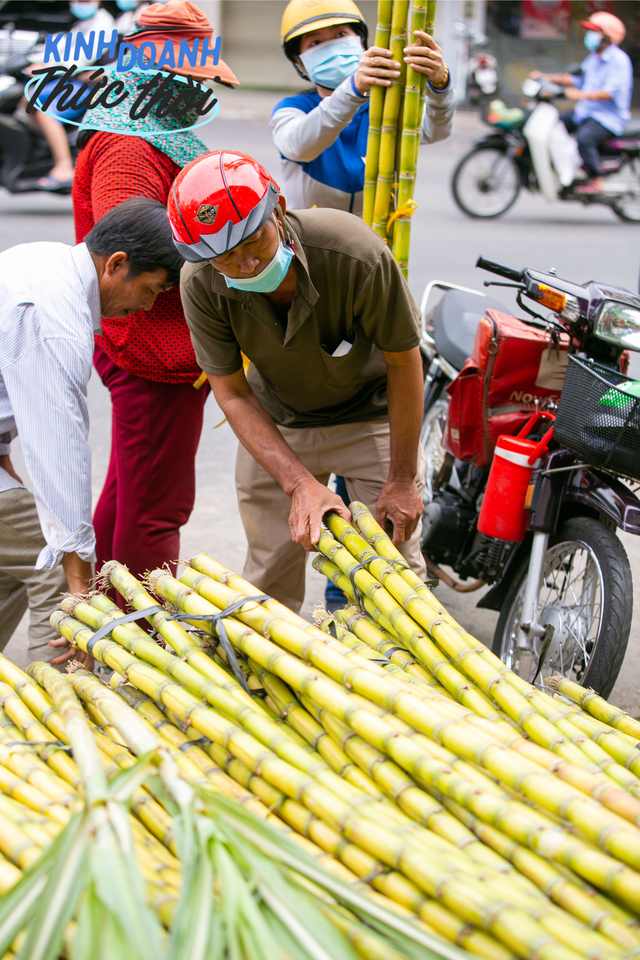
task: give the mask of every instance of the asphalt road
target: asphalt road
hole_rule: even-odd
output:
[[[447,142],[421,148],[416,195],[418,209],[414,218],[409,282],[418,303],[427,282],[437,278],[480,289],[485,275],[473,267],[479,254],[517,266],[555,267],[558,275],[580,282],[598,278],[631,289],[637,289],[640,254],[640,227],[619,222],[607,209],[558,203],[551,205],[539,197],[523,195],[503,218],[491,221],[473,221],[457,211],[448,185],[454,165],[484,128],[473,115],[459,114],[453,135]],[[183,531],[181,552],[185,558],[205,549],[232,569],[241,570],[246,545],[236,506],[233,477],[236,441],[228,425],[219,423],[223,418],[212,398],[207,405],[205,426],[197,460],[197,499],[193,515]],[[278,176],[279,158],[272,144],[267,121],[276,95],[224,90],[219,117],[201,131],[210,148],[235,148],[252,154]],[[38,195],[12,196],[0,191],[0,248],[36,240],[74,241],[70,200]],[[94,498],[98,497],[107,466],[110,442],[110,408],[108,394],[94,374],[89,385]],[[638,598],[629,647],[622,673],[611,700],[630,712],[640,715],[640,602]],[[475,609],[478,594],[459,595],[442,585],[438,591],[444,603],[469,631],[486,643],[491,640],[497,614]],[[633,568],[636,598],[640,597],[640,540],[622,535]],[[310,568],[304,612],[309,614],[324,592],[323,580]],[[22,660],[26,621],[22,622],[6,651],[17,663]],[[514,303],[507,290],[491,293],[509,309]],[[640,376],[640,362],[634,364],[636,376]]]

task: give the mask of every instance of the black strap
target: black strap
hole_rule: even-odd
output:
[[[61,750],[71,752],[72,748],[70,745],[66,745],[59,740],[53,741],[9,741],[0,743],[0,746],[10,747],[13,746],[26,746],[35,747],[39,746],[48,747],[52,747],[57,750]]]
[[[367,567],[369,563],[375,560],[381,560],[391,566],[398,565],[406,569],[411,569],[409,565],[403,559],[390,559],[377,554],[373,554],[366,560],[356,565],[348,572],[355,598],[362,612],[368,615],[363,602],[362,594],[355,584],[355,574],[362,569]],[[427,586],[431,587],[434,581],[428,581]],[[435,581],[436,586],[440,581]]]
[[[251,695],[251,691],[239,665],[235,652],[230,642],[222,619],[230,616],[249,602],[264,602],[273,598],[268,595],[255,595],[257,596],[242,597],[220,612],[216,614],[179,613],[168,616],[167,619],[180,621],[181,620],[202,621],[211,623],[221,643],[226,655],[228,664],[238,682],[247,694]]]
[[[139,611],[135,611],[117,619],[110,621],[102,626],[91,638],[87,644],[87,652],[92,655],[95,644],[106,637],[118,626],[143,619],[155,612],[164,612],[164,608],[159,605],[154,605]]]

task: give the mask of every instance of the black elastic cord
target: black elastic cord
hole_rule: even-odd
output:
[[[255,595],[257,596],[242,597],[220,612],[216,614],[181,613],[170,615],[166,619],[181,621],[179,620],[202,621],[211,623],[221,643],[226,655],[229,666],[241,687],[251,696],[251,691],[239,665],[235,652],[230,642],[223,622],[223,618],[230,616],[250,601],[262,603],[273,598],[268,595]]]
[[[87,644],[87,653],[92,654],[96,643],[108,636],[116,627],[128,623],[137,621],[157,612],[164,612],[164,608],[158,604],[139,611],[136,611],[114,620],[112,620],[102,626],[92,637]]]
[[[9,747],[14,746],[29,746],[34,747],[39,746],[48,747],[52,747],[56,749],[71,752],[72,749],[70,745],[66,745],[58,740],[53,741],[12,741],[0,743],[1,746]]]
[[[352,569],[347,572],[351,583],[355,598],[362,612],[368,614],[364,605],[362,594],[355,583],[355,575],[362,569],[367,567],[369,563],[375,560],[381,560],[390,565],[400,565],[406,569],[410,569],[409,565],[404,560],[396,559],[390,559],[377,554],[374,554],[364,561],[355,565]]]

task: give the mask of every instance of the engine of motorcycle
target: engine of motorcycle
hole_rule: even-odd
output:
[[[439,498],[426,505],[423,516],[422,545],[423,552],[437,565],[444,563],[455,567],[460,556],[463,552],[476,519],[476,511],[474,506],[458,499],[453,502],[446,502],[450,499]]]
[[[470,577],[476,579],[481,578],[492,584],[499,576],[506,560],[514,545],[479,533],[476,527],[478,512],[475,502],[469,500],[463,493],[448,488],[425,507],[421,543],[424,554],[436,565],[447,564],[464,580]]]

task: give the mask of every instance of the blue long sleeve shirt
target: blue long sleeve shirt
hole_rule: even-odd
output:
[[[577,100],[573,115],[576,124],[592,117],[615,135],[621,135],[631,116],[630,105],[633,86],[633,76],[631,60],[628,55],[617,46],[611,45],[601,53],[593,52],[582,63],[582,75],[573,79],[574,85],[585,92],[593,92],[603,90],[610,94],[611,100]]]
[[[362,216],[364,176],[364,159],[366,154],[369,122],[369,99],[358,92],[351,77],[338,86],[329,97],[322,99],[315,90],[284,98],[274,109],[271,120],[274,142],[281,154],[282,166],[281,187],[289,208],[332,207]],[[427,84],[426,102],[421,125],[421,143],[430,143],[445,139],[450,135],[455,107],[455,92],[451,84],[442,92],[436,91]]]

